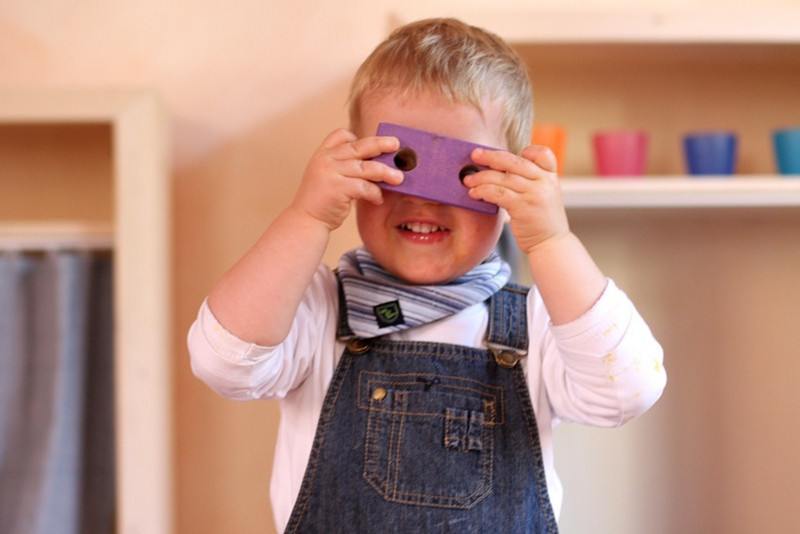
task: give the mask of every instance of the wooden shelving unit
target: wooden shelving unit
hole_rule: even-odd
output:
[[[146,90],[14,90],[0,90],[0,131],[4,139],[3,197],[0,201],[0,241],[10,248],[111,248],[114,257],[115,435],[116,449],[117,531],[121,533],[164,533],[172,531],[171,393],[170,215],[166,122],[156,94]]]
[[[668,385],[663,399],[644,417],[612,432],[569,425],[556,433],[556,462],[567,492],[561,525],[564,532],[668,533],[675,532],[787,532],[795,528],[799,437],[793,429],[800,414],[796,391],[800,376],[793,363],[800,341],[795,319],[800,315],[800,177],[776,175],[770,137],[775,128],[800,124],[800,7],[725,8],[541,10],[456,10],[451,15],[500,34],[519,51],[531,73],[537,122],[562,124],[567,130],[566,155],[561,165],[563,191],[572,227],[601,266],[631,296],[664,346]],[[595,177],[590,138],[596,129],[640,127],[649,133],[648,169],[644,178],[610,179]],[[685,174],[680,138],[689,131],[731,129],[739,134],[738,173],[731,177],[694,178]],[[429,15],[404,10],[395,17],[397,25]]]

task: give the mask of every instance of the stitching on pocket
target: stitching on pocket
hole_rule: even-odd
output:
[[[454,509],[468,509],[484,498],[491,491],[493,467],[493,425],[485,424],[486,415],[481,408],[496,404],[475,395],[470,401],[475,409],[466,409],[446,405],[451,401],[460,397],[438,391],[410,391],[393,389],[382,381],[379,386],[387,388],[387,395],[381,401],[373,400],[367,417],[363,472],[364,479],[387,501],[415,505]],[[411,403],[409,396],[423,396],[431,394],[435,405],[438,401],[441,410],[435,417],[409,410]],[[450,464],[447,473],[453,473],[452,477],[443,477],[431,486],[430,474],[423,472],[426,465],[439,465],[439,461]],[[413,404],[423,403],[425,399],[416,399]],[[461,478],[461,473],[470,473],[466,478]]]
[[[468,420],[468,412],[464,410],[460,410],[456,408],[447,407],[445,413],[444,447],[453,450],[464,450],[464,438],[467,434]]]
[[[466,451],[481,451],[483,447],[484,421],[484,413],[482,412],[473,410],[469,412],[469,416],[466,439]]]

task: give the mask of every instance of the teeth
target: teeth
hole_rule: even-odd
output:
[[[443,230],[439,227],[428,223],[412,222],[402,225],[403,229],[417,233],[426,234]]]

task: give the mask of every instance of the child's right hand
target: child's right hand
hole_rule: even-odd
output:
[[[358,199],[381,203],[384,197],[376,182],[398,183],[402,182],[402,173],[380,162],[369,160],[383,153],[397,150],[400,142],[394,137],[367,137],[360,139],[347,130],[339,129],[328,135],[309,161],[292,204],[278,215],[248,252],[216,282],[208,298],[209,306],[219,322],[240,339],[264,346],[274,346],[283,341],[290,331],[294,317],[306,289],[318,267],[327,246],[330,231],[340,226],[349,213],[353,200]]]
[[[358,139],[350,130],[338,129],[328,135],[310,158],[292,204],[314,219],[322,223],[331,231],[339,227],[348,215],[354,200],[361,199],[377,204],[383,203],[382,191],[375,182],[385,182],[395,185],[403,181],[403,172],[371,159],[383,153],[396,151],[399,147],[399,141],[394,137],[380,137],[374,136]]]

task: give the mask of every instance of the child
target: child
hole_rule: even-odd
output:
[[[214,285],[188,336],[194,373],[222,395],[234,399],[281,399],[281,415],[271,493],[277,528],[289,532],[554,532],[563,494],[553,466],[552,428],[560,420],[615,427],[646,411],[658,399],[665,384],[661,348],[625,294],[603,275],[568,225],[551,150],[528,144],[532,118],[531,91],[525,68],[514,52],[496,36],[449,18],[417,22],[398,29],[371,54],[356,74],[350,97],[351,130],[332,131],[310,159],[294,200],[271,224],[250,251]],[[464,178],[471,197],[500,206],[497,216],[437,203],[379,188],[378,183],[401,184],[404,174],[371,158],[399,150],[397,138],[374,136],[379,122],[390,122],[499,149],[473,151],[474,163],[490,168]],[[507,284],[510,268],[493,251],[506,220],[529,265],[535,286],[529,291]],[[354,205],[363,246],[343,256],[335,273],[320,264],[330,233],[342,223]]]

